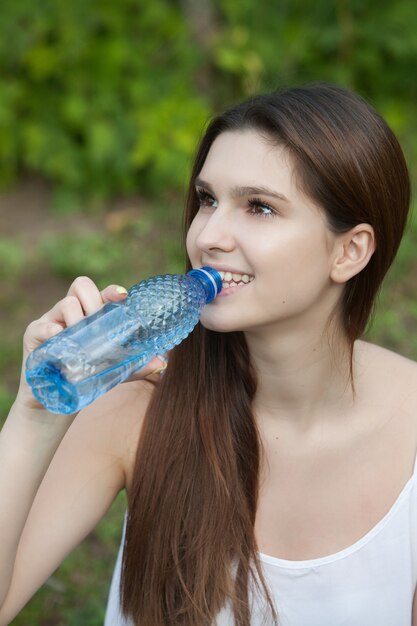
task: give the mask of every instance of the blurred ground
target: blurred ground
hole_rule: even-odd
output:
[[[54,235],[71,231],[77,233],[99,232],[103,230],[100,221],[97,217],[74,214],[66,216],[54,215],[50,210],[50,190],[47,184],[37,179],[27,179],[16,189],[6,194],[0,195],[0,232],[2,238],[7,238],[21,245],[25,251],[28,262],[37,262],[36,254],[39,243],[46,234]],[[67,284],[66,280],[56,275],[46,263],[47,273],[34,273],[29,270],[20,276],[20,286],[24,289],[28,302],[27,315],[22,317],[22,322],[29,321],[47,310],[48,305],[54,302],[65,294]],[[0,312],[2,323],[11,324],[7,327],[11,332],[15,330],[22,331],[10,319],[10,312],[3,308]],[[8,288],[12,290],[16,285],[11,284]]]

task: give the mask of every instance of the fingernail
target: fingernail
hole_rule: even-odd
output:
[[[162,376],[167,366],[165,365],[166,366],[162,367],[156,369],[149,374],[149,376],[154,375],[158,375]]]
[[[117,286],[116,289],[117,293],[122,294],[127,294],[128,292],[125,288],[121,286]]]

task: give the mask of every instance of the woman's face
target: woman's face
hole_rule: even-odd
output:
[[[225,274],[222,293],[202,311],[201,323],[207,328],[221,332],[240,330],[247,331],[280,325],[284,328],[326,322],[341,293],[341,286],[332,282],[330,275],[337,236],[328,229],[323,212],[297,188],[291,161],[284,148],[273,145],[255,131],[223,132],[214,142],[195,183],[200,203],[200,207],[188,231],[186,245],[193,269],[206,265],[236,275]],[[232,282],[240,285],[227,287]]]

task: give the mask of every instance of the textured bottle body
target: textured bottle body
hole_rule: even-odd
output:
[[[202,283],[193,276],[166,275],[151,278],[135,285],[129,290],[127,299],[123,302],[106,304],[100,310],[54,336],[32,352],[27,361],[26,376],[35,397],[49,410],[56,413],[67,414],[76,412],[147,364],[155,355],[168,351],[183,340],[194,328],[207,301],[207,293]]]

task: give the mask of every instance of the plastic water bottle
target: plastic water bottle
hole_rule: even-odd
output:
[[[209,267],[189,271],[186,275],[161,275],[139,282],[128,291],[128,297],[122,302],[105,304],[101,309],[46,341],[29,355],[26,365],[26,378],[36,399],[51,412],[61,414],[70,414],[78,411],[146,365],[155,356],[168,351],[188,336],[199,320],[203,307],[214,299],[222,289],[222,279],[217,271]]]

